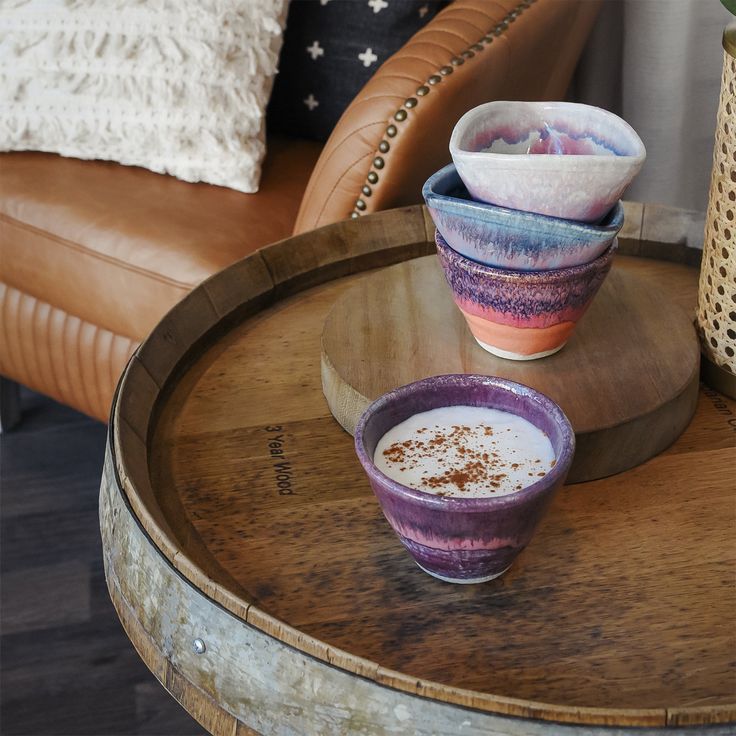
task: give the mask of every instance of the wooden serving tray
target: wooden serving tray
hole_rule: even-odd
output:
[[[593,480],[636,466],[662,451],[678,437],[691,419],[697,400],[700,350],[691,315],[673,303],[666,292],[653,287],[646,277],[651,264],[643,259],[616,256],[612,270],[567,344],[560,352],[543,359],[519,362],[495,357],[478,346],[455,305],[436,257],[432,256],[398,264],[365,277],[337,300],[326,320],[322,336],[322,386],[331,412],[351,435],[360,416],[369,403],[391,389],[428,376],[449,373],[476,373],[499,376],[532,386],[555,400],[568,415],[576,434],[577,450],[567,482]]]
[[[637,468],[605,479],[562,488],[531,544],[501,579],[482,585],[456,587],[431,578],[416,567],[386,524],[353,451],[353,440],[331,416],[320,387],[320,337],[328,311],[370,268],[430,253],[432,228],[424,208],[414,207],[341,223],[267,247],[204,283],[167,315],[129,363],[115,399],[100,499],[100,515],[107,582],[116,610],[141,657],[170,692],[212,733],[242,736],[253,733],[366,734],[493,734],[575,736],[638,734],[692,734],[691,726],[709,726],[708,736],[733,734],[736,639],[735,611],[736,515],[733,485],[736,403],[701,390],[694,421],[669,449]],[[650,261],[641,275],[652,290],[666,290],[683,307],[695,304],[697,270],[679,264]]]

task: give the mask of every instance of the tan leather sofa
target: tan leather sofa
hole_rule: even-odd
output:
[[[116,382],[130,354],[167,310],[203,279],[268,243],[342,219],[420,201],[423,180],[450,159],[447,146],[453,123],[469,108],[492,99],[563,99],[576,62],[600,5],[596,0],[455,0],[378,70],[345,112],[324,148],[314,142],[270,138],[260,192],[250,195],[204,184],[191,184],[141,169],[105,162],[72,160],[49,154],[28,152],[0,154],[0,374],[105,421]]]

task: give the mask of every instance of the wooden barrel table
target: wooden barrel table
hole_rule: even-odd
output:
[[[432,579],[413,564],[385,522],[353,450],[353,439],[332,416],[321,389],[320,338],[330,307],[371,270],[430,254],[434,228],[425,208],[416,206],[340,223],[277,243],[237,263],[198,287],[167,315],[129,362],[114,402],[101,489],[100,516],[107,583],[116,610],[139,655],[169,692],[213,734],[556,734],[693,733],[734,734],[736,719],[736,501],[734,495],[736,404],[701,386],[693,421],[675,443],[654,458],[624,473],[563,488],[528,548],[502,578],[482,585],[458,586]],[[680,219],[657,209],[630,205],[617,261],[678,307],[694,311],[698,276]]]

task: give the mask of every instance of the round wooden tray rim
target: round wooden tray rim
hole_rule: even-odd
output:
[[[635,709],[578,707],[498,696],[411,677],[327,644],[279,620],[242,598],[213,578],[180,548],[167,529],[151,511],[141,496],[121,455],[134,456],[140,451],[137,445],[147,439],[136,434],[120,411],[123,397],[141,391],[140,381],[150,382],[147,391],[157,394],[156,401],[164,393],[166,385],[160,387],[139,358],[141,351],[156,338],[172,343],[171,335],[167,333],[167,319],[184,311],[194,294],[234,279],[241,279],[241,270],[250,264],[259,269],[265,252],[282,245],[277,243],[250,256],[215,275],[180,302],[154,330],[131,359],[118,385],[110,422],[110,448],[115,476],[125,504],[130,509],[138,527],[169,564],[189,585],[242,621],[269,636],[330,665],[388,687],[426,698],[496,714],[570,724],[610,726],[658,727],[736,722],[736,703],[720,706],[681,706]],[[292,281],[297,285],[285,295],[291,296],[320,283],[346,275],[345,271],[331,274],[326,278],[309,278],[325,266],[320,262],[312,271],[305,271]],[[431,242],[432,223],[424,207],[417,206],[402,210],[404,215],[423,219],[425,226],[425,242]],[[257,289],[240,288],[243,302],[263,296]],[[278,293],[278,285],[273,285],[274,300],[264,303],[266,307],[278,302],[284,296]],[[201,339],[207,339],[215,326],[215,322],[203,329]],[[341,223],[349,231],[365,224],[355,222]],[[672,722],[669,711],[677,711],[678,721]],[[262,310],[263,306],[246,315],[245,319]],[[228,574],[221,568],[222,576],[227,580]]]

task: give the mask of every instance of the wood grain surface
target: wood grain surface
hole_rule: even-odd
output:
[[[250,625],[311,656],[394,690],[484,711],[559,722],[631,726],[678,726],[736,721],[735,622],[736,507],[733,491],[736,403],[701,390],[693,422],[672,447],[639,467],[605,479],[563,488],[528,548],[502,579],[478,586],[452,586],[430,578],[416,567],[386,525],[353,451],[352,439],[333,419],[320,389],[320,338],[325,318],[335,302],[361,277],[348,274],[380,264],[382,250],[390,263],[425,252],[432,227],[423,208],[410,208],[312,232],[302,255],[293,247],[291,260],[279,257],[289,241],[255,255],[267,265],[253,297],[240,275],[258,273],[247,261],[200,287],[183,306],[172,311],[127,370],[115,409],[112,435],[117,485],[162,557],[205,596]],[[649,261],[637,273],[644,289],[663,290],[679,305],[693,310],[698,273],[685,265]]]
[[[334,417],[351,434],[367,405],[393,388],[430,376],[447,373],[478,373],[498,376],[529,385],[553,398],[568,415],[577,436],[577,451],[567,482],[587,481],[625,470],[654,456],[672,443],[691,420],[697,398],[700,351],[691,316],[647,282],[647,260],[620,257],[567,345],[553,356],[533,361],[509,361],[490,354],[477,345],[455,305],[436,257],[431,256],[392,266],[362,279],[334,303],[323,328],[321,366],[323,392]]]

